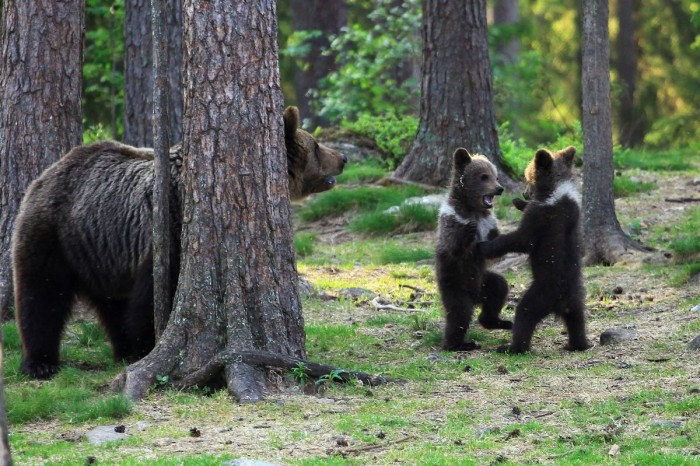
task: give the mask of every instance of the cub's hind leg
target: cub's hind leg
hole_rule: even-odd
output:
[[[484,275],[481,290],[481,294],[480,298],[482,307],[482,311],[479,317],[479,322],[484,328],[491,329],[512,329],[513,325],[510,321],[500,319],[500,313],[506,301],[508,293],[508,284],[504,277],[498,274],[487,271]]]

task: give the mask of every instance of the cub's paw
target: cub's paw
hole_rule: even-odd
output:
[[[486,329],[502,329],[509,330],[513,328],[513,323],[510,321],[499,319],[481,319],[480,317],[479,321],[480,325]]]
[[[522,211],[527,207],[528,203],[529,202],[518,198],[514,198],[512,201],[513,205],[519,210]]]
[[[506,354],[522,354],[528,351],[529,350],[514,347],[511,345],[500,345],[496,350],[496,352]]]
[[[462,342],[462,343],[446,345],[443,348],[447,351],[462,352],[475,350],[482,348],[474,342]]]
[[[24,360],[20,367],[21,372],[30,377],[36,379],[49,379],[55,375],[59,370],[59,365],[45,362],[33,362],[30,360]]]
[[[564,350],[572,352],[577,351],[584,351],[592,347],[592,345],[587,342],[582,342],[574,344],[570,343],[569,343],[564,346]]]

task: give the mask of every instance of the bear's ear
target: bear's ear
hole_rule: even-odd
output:
[[[568,166],[571,167],[573,163],[574,157],[576,153],[576,148],[572,146],[569,146],[559,152]]]
[[[548,150],[544,149],[539,149],[535,155],[535,165],[536,169],[549,169],[552,165],[553,159],[552,155]]]
[[[464,148],[458,148],[453,154],[454,165],[457,170],[461,172],[467,164],[468,165],[471,161],[471,156],[469,152]]]
[[[300,114],[299,109],[295,106],[290,106],[285,109],[283,117],[284,119],[284,123],[285,135],[294,135],[296,131],[300,126]]]

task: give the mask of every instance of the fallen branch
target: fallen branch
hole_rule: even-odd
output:
[[[395,184],[403,185],[414,186],[419,188],[425,191],[432,192],[440,192],[446,189],[443,187],[437,186],[411,181],[399,178],[397,178],[392,175],[382,178],[375,183],[382,186],[397,185]]]
[[[368,374],[363,372],[345,370],[338,367],[306,361],[302,359],[290,356],[258,350],[236,351],[227,349],[219,353],[201,368],[182,378],[172,383],[177,388],[186,388],[204,385],[222,371],[227,364],[244,364],[252,366],[262,366],[285,369],[302,368],[308,376],[318,378],[334,372],[341,381],[346,382],[356,379],[370,386],[375,386],[388,383],[404,383],[404,380]]]
[[[425,310],[416,308],[405,308],[396,306],[390,303],[383,298],[377,296],[369,302],[377,310],[383,310],[387,309],[402,312],[425,312]]]
[[[667,202],[676,203],[685,203],[700,202],[700,198],[691,198],[685,197],[687,198],[665,198],[666,203]]]

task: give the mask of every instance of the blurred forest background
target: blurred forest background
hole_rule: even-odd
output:
[[[324,8],[313,8],[317,2],[306,0],[278,0],[280,64],[285,103],[300,106],[308,129],[337,128],[347,134],[370,139],[385,155],[390,169],[396,166],[410,146],[418,125],[421,56],[421,5],[419,0],[336,0],[324,2]],[[615,143],[624,147],[675,148],[698,146],[700,138],[700,2],[693,0],[649,0],[643,3],[639,0],[611,0],[610,11],[612,97]],[[544,146],[561,138],[580,140],[581,74],[581,13],[579,0],[498,0],[489,2],[489,42],[494,81],[494,97],[502,151],[508,160],[508,152],[519,148]],[[124,0],[87,0],[85,14],[86,23],[83,104],[86,139],[123,136],[124,80]]]

